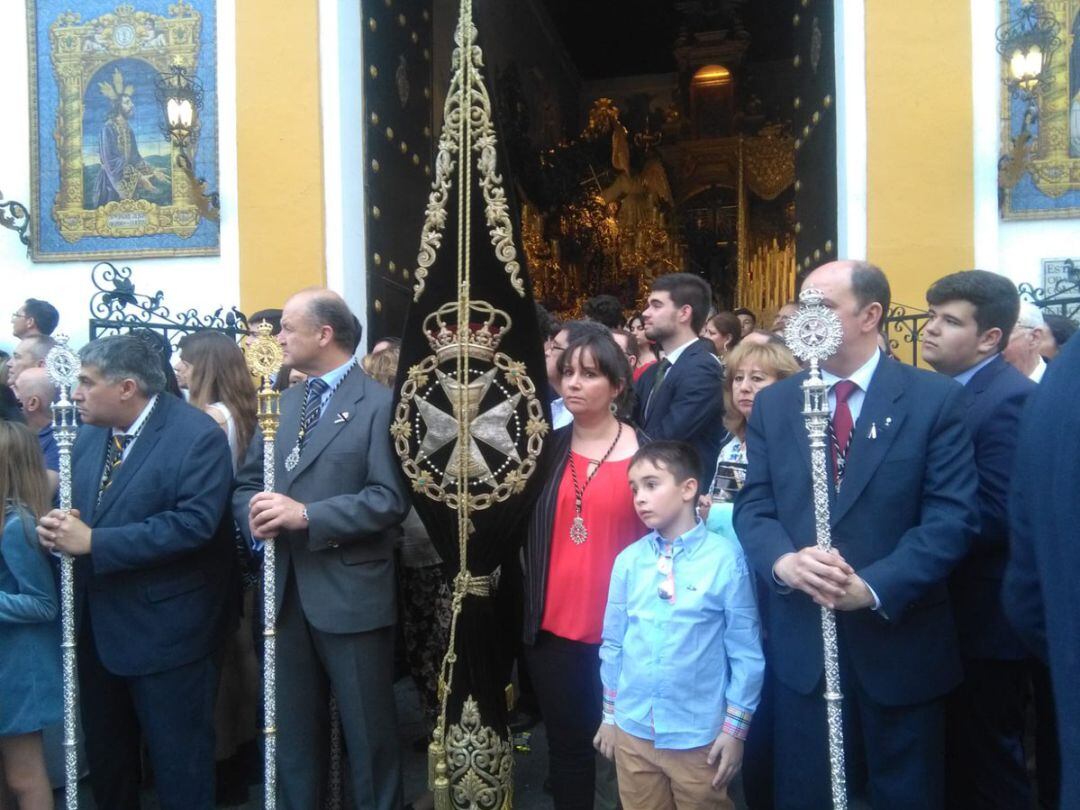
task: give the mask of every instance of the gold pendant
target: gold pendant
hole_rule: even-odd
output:
[[[570,538],[575,544],[579,545],[585,542],[589,536],[582,517],[579,515],[574,518],[570,531]]]

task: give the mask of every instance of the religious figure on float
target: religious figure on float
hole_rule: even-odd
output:
[[[619,202],[618,224],[622,234],[633,233],[633,229],[643,224],[654,224],[661,203],[666,203],[668,207],[673,206],[673,198],[666,172],[658,155],[654,152],[648,155],[641,170],[636,172],[631,167],[629,141],[626,128],[616,120],[612,126],[612,165],[618,174],[613,182],[600,191],[605,203]]]

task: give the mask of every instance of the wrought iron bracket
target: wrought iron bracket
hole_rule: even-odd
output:
[[[28,208],[20,202],[12,200],[4,200],[2,192],[0,192],[0,225],[17,233],[21,242],[29,251],[30,239],[30,213]]]

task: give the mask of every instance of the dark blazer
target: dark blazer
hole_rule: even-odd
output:
[[[977,527],[977,482],[970,436],[964,422],[966,392],[955,381],[882,358],[871,381],[851,442],[844,483],[838,496],[830,486],[832,543],[881,599],[881,611],[838,612],[841,642],[863,689],[875,703],[896,706],[920,703],[944,695],[961,680],[961,665],[946,584],[949,573],[968,551]],[[802,372],[758,393],[747,429],[748,476],[735,504],[734,527],[752,565],[767,584],[769,653],[777,678],[791,689],[807,695],[819,684],[824,670],[819,607],[804,593],[778,587],[771,570],[782,555],[816,543],[808,440],[803,414]]]
[[[717,458],[727,432],[723,425],[724,408],[723,393],[723,369],[705,341],[699,339],[686,348],[669,370],[656,394],[656,401],[650,405],[649,400],[660,363],[648,368],[634,385],[637,401],[634,420],[652,440],[681,440],[693,445],[701,455],[703,488],[710,484]]]
[[[92,554],[75,560],[80,609],[89,609],[98,656],[107,669],[119,676],[138,676],[162,672],[192,662],[215,651],[227,628],[238,596],[233,525],[227,509],[233,466],[225,433],[207,414],[164,392],[98,504],[97,497],[111,430],[87,425],[81,426],[72,453],[73,505],[92,528]]]
[[[1074,337],[1067,342],[1028,402],[1022,417],[1010,498],[1011,543],[1004,585],[1005,611],[1024,643],[1050,665],[1057,714],[1062,768],[1061,808],[1080,807],[1080,770],[1071,766],[1080,761],[1080,661],[1077,642],[1080,637],[1080,601],[1076,591],[1080,576],[1080,498],[1076,495],[1080,474],[1080,340]]]
[[[1022,410],[1028,397],[1038,386],[999,356],[973,376],[966,386],[972,396],[966,414],[966,421],[973,438],[979,485],[978,502],[981,528],[975,539],[972,553],[958,567],[949,582],[955,611],[962,655],[970,659],[1019,660],[1027,657],[1027,650],[1013,631],[1004,614],[1001,597],[1009,537],[1007,505]]]
[[[280,611],[288,576],[294,575],[304,612],[310,624],[328,633],[355,633],[387,626],[395,622],[394,544],[409,506],[403,477],[389,432],[393,394],[354,367],[334,392],[319,422],[309,434],[299,464],[290,472],[285,469],[285,459],[297,441],[305,396],[304,386],[294,386],[283,393],[280,403],[281,419],[275,444],[275,490],[307,506],[310,524],[308,529],[281,533],[276,543],[276,611]],[[263,489],[263,436],[257,430],[238,475],[233,500],[233,514],[244,535],[250,540],[248,515],[250,499]]]
[[[569,459],[573,426],[568,425],[553,432],[545,442],[536,472],[545,483],[534,504],[529,518],[525,543],[522,551],[524,586],[523,642],[532,645],[539,631],[543,615],[552,533],[558,493]],[[641,431],[636,431],[639,446],[647,443],[651,439]]]

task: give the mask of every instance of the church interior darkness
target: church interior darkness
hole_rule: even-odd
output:
[[[494,105],[521,214],[521,237],[537,300],[562,317],[578,316],[583,300],[602,291],[618,296],[628,311],[641,307],[652,277],[675,269],[697,273],[711,283],[717,307],[747,306],[767,315],[791,297],[803,258],[834,250],[836,221],[812,222],[817,202],[835,213],[835,201],[817,200],[800,175],[825,179],[835,171],[835,121],[828,115],[835,90],[831,22],[799,0],[522,0],[532,8],[535,25],[524,24],[518,2],[512,14],[494,3],[480,4],[478,22],[494,94]]]

